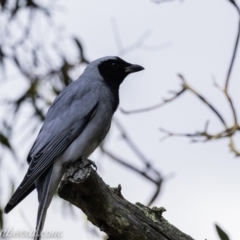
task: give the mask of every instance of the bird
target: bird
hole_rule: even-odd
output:
[[[119,104],[119,88],[124,79],[130,74],[144,69],[141,65],[131,64],[116,56],[103,57],[91,62],[86,68],[80,77],[63,89],[55,99],[49,109],[39,133],[27,157],[27,161],[29,165],[26,175],[10,199],[4,210],[5,213],[8,213],[29,194],[36,189],[38,194],[38,202],[39,202],[34,240],[40,240],[46,216],[47,210],[52,200],[54,194],[66,170],[66,166],[80,159],[87,159],[105,138],[110,128],[112,118]]]

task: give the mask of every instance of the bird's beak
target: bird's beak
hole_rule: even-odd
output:
[[[125,68],[125,73],[131,73],[141,71],[145,69],[142,67],[142,66],[134,64],[131,65]]]

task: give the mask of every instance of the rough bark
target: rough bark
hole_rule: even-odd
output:
[[[92,168],[87,161],[80,164],[75,164],[69,167],[64,178],[61,183],[58,192],[59,196],[82,210],[87,216],[89,221],[107,234],[111,240],[138,240],[142,239],[147,240],[192,240],[194,239],[179,230],[162,217],[162,213],[166,210],[163,208],[156,208],[158,207],[149,208],[139,203],[133,204],[127,201],[121,194],[121,187],[119,184],[118,188],[112,188],[105,184],[99,175]]]

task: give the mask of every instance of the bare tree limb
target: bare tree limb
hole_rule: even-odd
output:
[[[133,141],[129,136],[124,128],[120,122],[115,118],[114,117],[113,121],[117,127],[120,132],[122,138],[130,149],[133,151],[138,158],[145,166],[144,165],[144,170],[140,170],[129,163],[131,161],[125,161],[121,159],[114,154],[108,151],[102,146],[101,148],[102,152],[109,156],[111,159],[117,162],[135,172],[141,175],[156,185],[156,189],[148,204],[148,206],[150,206],[160,194],[161,187],[164,179],[159,171],[153,167],[151,162],[150,161],[142,152]]]
[[[125,141],[128,145],[138,157],[146,166],[146,168],[151,169],[151,164],[149,160],[147,158],[136,145],[133,141],[128,135],[126,131],[123,127],[121,123],[115,118],[114,117],[113,121],[119,130],[120,130],[121,136]],[[160,175],[155,169],[152,169],[159,177]]]
[[[166,209],[154,207],[150,209],[139,203],[133,204],[127,201],[122,195],[120,185],[116,188],[110,188],[89,165],[83,167],[79,165],[75,164],[68,169],[65,179],[61,183],[58,192],[59,196],[82,210],[87,216],[89,221],[103,231],[109,236],[108,240],[120,240],[124,239],[129,240],[137,240],[141,239],[148,240],[193,240],[192,238],[179,230],[164,219],[162,214]]]
[[[156,179],[151,176],[151,173],[148,168],[145,168],[145,170],[141,170],[128,162],[130,161],[125,161],[118,157],[114,154],[102,147],[100,147],[101,151],[106,155],[112,159],[110,160],[112,160],[122,165],[132,171],[138,174],[139,174],[149,181],[155,184],[156,186],[155,192],[154,193],[151,197],[147,205],[147,206],[151,206],[152,204],[156,199],[159,195],[161,191],[162,184],[165,179],[162,177],[161,176],[159,172],[159,177]]]

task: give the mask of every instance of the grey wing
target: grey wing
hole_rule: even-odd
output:
[[[62,153],[83,130],[96,113],[98,105],[98,99],[94,91],[86,91],[85,87],[85,93],[82,94],[78,92],[74,95],[72,92],[70,97],[67,93],[63,93],[52,106],[47,114],[46,119],[38,136],[29,154],[28,161],[30,159],[29,168],[22,182],[10,200],[9,204],[14,205],[28,190],[41,175],[53,164],[55,159]]]

